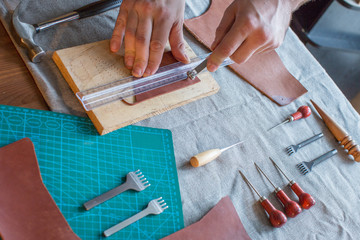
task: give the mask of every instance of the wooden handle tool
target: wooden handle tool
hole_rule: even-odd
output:
[[[348,150],[348,154],[353,156],[355,161],[360,162],[360,147],[355,142],[349,134],[338,124],[323,110],[317,105],[314,101],[310,100],[313,105],[325,123],[325,124],[333,135],[340,143],[340,144],[344,146],[344,148]]]
[[[221,153],[231,148],[244,142],[245,141],[241,141],[239,142],[234,144],[228,147],[221,149],[211,149],[200,153],[194,156],[190,159],[190,163],[193,167],[197,167],[202,166],[212,161],[221,155]]]

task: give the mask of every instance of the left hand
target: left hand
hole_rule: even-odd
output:
[[[117,52],[123,43],[125,50],[124,61],[127,68],[132,70],[132,75],[136,77],[147,76],[155,73],[159,67],[167,40],[169,40],[173,56],[180,62],[188,63],[189,59],[185,53],[185,45],[183,37],[183,19],[185,4],[185,0],[123,0],[115,26],[112,37],[110,41],[110,48],[112,52]]]
[[[216,37],[211,47],[213,51],[208,60],[207,66],[208,70],[212,72],[216,70],[225,58],[229,57],[235,62],[240,64],[246,62],[251,56],[255,54],[272,50],[278,47],[282,42],[290,22],[292,12],[305,0],[234,0],[234,2],[227,8],[221,21],[216,31]]]

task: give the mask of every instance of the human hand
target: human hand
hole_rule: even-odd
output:
[[[245,63],[251,56],[255,54],[272,50],[280,46],[284,38],[287,29],[289,25],[292,13],[301,4],[306,0],[235,0],[226,10],[220,23],[216,31],[215,39],[211,47],[213,51],[208,60],[207,65],[208,70],[212,72],[215,71],[225,58],[229,57],[237,63]]]
[[[156,73],[162,58],[165,46],[168,39],[174,57],[179,61],[186,63],[190,62],[187,56],[186,57],[183,36],[183,19],[185,4],[185,0],[124,0],[121,5],[119,13],[110,43],[110,49],[113,53],[118,51],[123,43],[125,46],[125,55],[124,57],[125,65],[128,69],[132,69],[132,74],[137,77],[146,76]]]

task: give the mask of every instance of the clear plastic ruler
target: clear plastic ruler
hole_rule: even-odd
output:
[[[86,111],[90,111],[101,106],[133,96],[142,93],[156,89],[188,78],[193,79],[202,69],[206,68],[206,58],[211,54],[207,54],[191,59],[189,64],[178,62],[168,65],[159,68],[156,74],[150,76],[139,78],[132,76],[101,86],[76,93],[76,95],[81,102]],[[229,57],[219,66],[225,66],[234,63]]]

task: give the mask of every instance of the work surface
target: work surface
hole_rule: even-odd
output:
[[[108,239],[153,239],[164,237],[183,227],[182,210],[173,151],[171,131],[163,129],[148,128],[137,126],[128,126],[103,137],[99,137],[94,127],[89,119],[46,111],[37,111],[0,105],[0,147],[28,136],[34,144],[43,182],[62,213],[75,233],[82,239],[104,239],[101,235],[103,231],[133,215],[145,208],[150,200],[162,197],[169,208],[160,215],[146,218],[141,223],[134,224]],[[127,191],[87,212],[81,206],[89,200],[124,183],[126,174],[139,169],[151,185],[143,191]]]
[[[285,125],[266,134],[267,129],[281,121],[301,105],[308,104],[311,98],[329,112],[352,136],[355,140],[360,141],[360,117],[333,82],[290,30],[283,45],[277,51],[291,73],[308,89],[308,93],[288,106],[280,108],[262,95],[226,68],[220,69],[212,75],[222,88],[218,94],[141,122],[137,125],[168,129],[172,130],[184,214],[185,226],[198,220],[225,195],[230,196],[247,231],[252,239],[359,239],[360,213],[358,209],[360,193],[360,187],[356,180],[360,170],[360,164],[352,161],[337,144],[318,116],[314,114],[307,119]],[[279,229],[272,228],[263,210],[257,201],[258,197],[251,191],[238,174],[237,170],[242,169],[250,180],[262,194],[268,197],[277,208],[282,208],[272,194],[273,189],[257,171],[253,164],[254,160],[269,174],[274,182],[285,189],[291,198],[297,199],[285,186],[286,182],[275,170],[268,159],[270,155],[281,167],[301,185],[303,189],[312,194],[318,203],[309,210],[304,210],[296,219],[289,219],[285,226]],[[244,145],[226,152],[215,161],[203,167],[193,169],[188,162],[191,156],[207,149],[226,146],[246,138]],[[86,29],[90,21],[83,20],[57,28],[39,37],[41,42],[51,50],[59,48],[59,41],[45,42],[62,31],[71,36],[80,29]],[[111,12],[101,19],[98,15],[94,20],[101,21],[105,19],[106,23],[100,23],[103,29],[107,26],[106,35],[95,33],[90,37],[61,39],[64,48],[72,45],[83,44],[87,41],[101,40],[102,36],[110,37],[116,12]],[[306,176],[302,176],[295,167],[297,163],[313,159],[333,148],[339,149],[338,155],[315,167],[313,171]],[[325,137],[301,150],[291,157],[286,155],[285,149],[288,145],[298,143],[322,131]],[[206,9],[207,1],[188,1],[185,16],[188,18],[199,14]],[[49,56],[48,61],[38,66],[28,63],[37,76],[47,77],[41,74],[42,69],[55,70]],[[205,49],[186,33],[186,39],[197,54],[206,53]],[[23,18],[30,21],[31,14]]]

